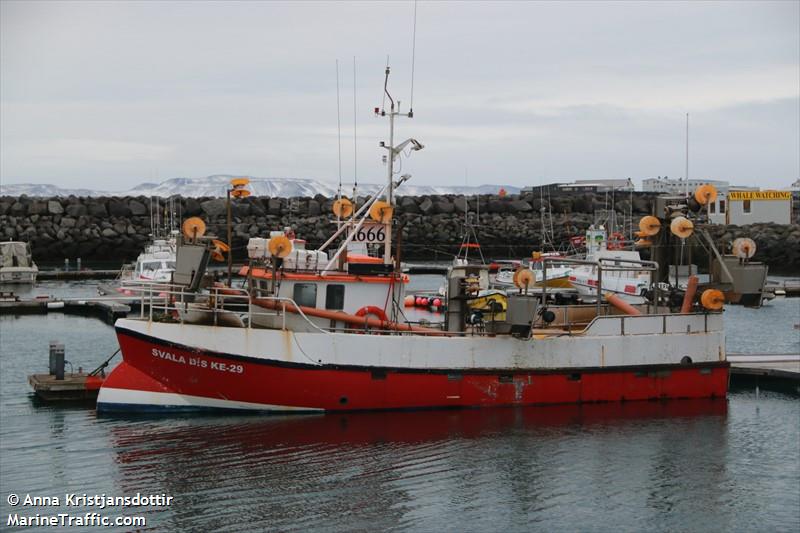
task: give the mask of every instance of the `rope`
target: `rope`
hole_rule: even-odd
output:
[[[118,348],[114,353],[89,374],[89,376],[94,376],[103,371],[108,365],[111,360],[120,352],[121,348]]]

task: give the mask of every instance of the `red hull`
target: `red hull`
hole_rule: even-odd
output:
[[[704,398],[725,397],[728,385],[728,363],[612,368],[498,370],[420,371],[342,367],[320,367],[197,352],[184,347],[159,344],[157,340],[119,331],[118,336],[124,359],[105,380],[104,388],[163,394],[212,399],[217,407],[228,407],[223,403],[245,402],[250,409],[262,404],[265,409],[354,410],[495,406],[603,402],[682,398]],[[178,408],[167,401],[159,405],[104,401],[101,394],[98,410],[138,410]]]

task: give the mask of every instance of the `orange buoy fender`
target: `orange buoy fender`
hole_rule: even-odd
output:
[[[377,317],[382,322],[388,322],[388,318],[385,312],[380,308],[376,306],[365,306],[356,311],[355,315],[361,317],[367,317],[367,315],[372,315]]]
[[[629,315],[633,316],[637,316],[641,315],[641,312],[630,304],[626,302],[620,297],[612,293],[606,293],[605,297],[608,302],[615,307]]]
[[[697,289],[699,278],[693,275],[689,277],[688,282],[681,309],[681,314],[688,314],[691,309],[693,300]]]
[[[437,336],[449,336],[448,332],[436,329],[393,322],[383,321],[366,315],[362,317],[339,311],[326,310],[313,307],[301,306],[297,306],[291,303],[268,299],[254,298],[252,301],[254,304],[265,308],[278,310],[285,307],[285,311],[296,313],[302,312],[304,315],[324,318],[362,326],[366,325],[373,328],[380,328],[397,331],[404,331]]]

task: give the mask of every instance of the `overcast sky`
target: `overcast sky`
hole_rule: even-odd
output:
[[[141,182],[224,173],[269,177],[308,177],[331,181],[338,180],[336,60],[340,63],[343,176],[353,178],[353,56],[356,60],[357,173],[361,181],[378,182],[385,176],[376,142],[387,138],[388,124],[371,113],[382,101],[383,71],[388,54],[392,70],[390,90],[406,109],[410,99],[414,2],[87,2],[1,1],[0,16],[0,179],[5,183],[53,183],[60,186],[123,190]],[[720,179],[766,187],[786,187],[800,176],[800,2],[422,2],[418,2],[413,120],[401,119],[396,136],[417,138],[427,147],[403,162],[416,184],[500,183],[521,186],[565,179],[685,175],[685,113],[690,113],[690,177]]]

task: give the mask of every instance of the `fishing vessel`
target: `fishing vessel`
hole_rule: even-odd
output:
[[[640,270],[635,268],[641,261],[640,253],[635,250],[626,250],[614,245],[610,246],[605,226],[591,226],[587,229],[585,238],[586,258],[591,264],[579,265],[569,271],[567,275],[568,281],[578,292],[584,300],[591,301],[598,296],[598,284],[602,294],[609,293],[615,294],[626,302],[640,304],[645,303],[647,293],[650,288],[652,277],[648,271]],[[596,263],[601,261],[619,266],[628,266],[632,268],[609,271],[602,277]]]
[[[562,257],[560,253],[556,252],[533,252],[531,259],[526,262],[520,262],[515,266],[500,268],[495,276],[493,284],[499,287],[513,288],[515,284],[514,281],[514,275],[521,268],[526,268],[532,271],[535,277],[534,286],[539,287],[544,286],[558,288],[567,288],[571,286],[569,277],[575,267],[570,266],[558,265],[556,261],[547,269],[546,278],[543,266],[543,260],[547,258],[555,260]]]
[[[395,180],[394,163],[406,147],[419,151],[423,145],[414,139],[394,144],[394,119],[414,113],[402,113],[384,84],[389,109],[376,108],[376,115],[389,118],[389,142],[385,144],[388,173],[386,186],[359,206],[342,197],[333,205],[338,227],[329,240],[317,250],[307,250],[281,231],[250,243],[245,289],[215,286],[201,290],[204,269],[215,246],[190,223],[185,223],[168,300],[162,304],[152,303],[142,317],[121,319],[114,323],[123,359],[104,382],[96,404],[99,412],[204,410],[208,409],[315,412],[357,410],[470,407],[724,397],[727,391],[729,365],[725,356],[721,293],[705,289],[698,304],[695,289],[687,290],[679,311],[657,293],[646,303],[631,305],[609,295],[590,305],[553,305],[545,289],[532,291],[534,278],[530,271],[519,272],[503,318],[485,316],[469,306],[474,278],[481,276],[482,265],[457,265],[447,275],[445,320],[439,325],[422,325],[403,319],[402,308],[407,278],[401,273],[397,248],[392,246],[394,191],[408,176]],[[348,250],[352,242],[367,242],[383,251],[380,258],[349,257]],[[198,324],[184,319],[179,310],[191,307],[194,312],[206,312],[208,319]],[[601,276],[630,267],[596,261]],[[636,264],[635,269],[656,269],[649,264]],[[232,314],[241,320],[219,320]]]
[[[176,256],[178,237],[181,233],[177,230],[174,203],[174,199],[169,199],[162,219],[160,212],[160,200],[151,198],[150,212],[151,240],[133,263],[123,265],[116,279],[110,283],[102,283],[98,285],[98,291],[101,295],[118,294],[129,296],[138,294],[141,287],[150,284],[167,284],[171,282],[176,263]]]
[[[35,284],[38,273],[38,268],[33,260],[29,243],[25,242],[11,241],[6,242],[0,242],[0,284]]]

